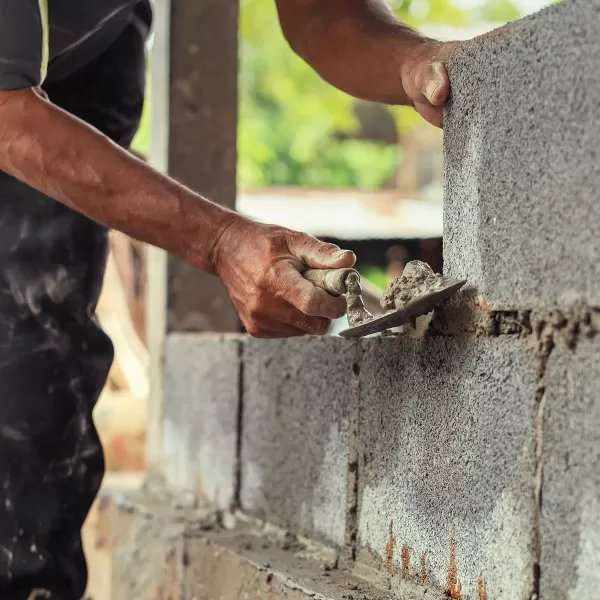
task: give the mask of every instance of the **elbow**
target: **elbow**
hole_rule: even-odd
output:
[[[323,5],[313,0],[295,0],[295,5],[292,11],[284,2],[278,2],[280,24],[284,37],[292,50],[302,58],[306,60],[314,46],[318,45],[323,34],[327,30],[330,19],[331,6],[324,10]]]

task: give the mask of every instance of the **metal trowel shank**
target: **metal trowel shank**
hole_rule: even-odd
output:
[[[421,296],[406,304],[403,308],[366,321],[360,324],[341,331],[339,335],[346,338],[359,337],[382,332],[392,328],[400,326],[419,316],[427,314],[442,302],[450,297],[466,283],[466,280],[460,280],[448,279],[445,287]]]

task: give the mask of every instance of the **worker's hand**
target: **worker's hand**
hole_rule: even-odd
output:
[[[428,40],[416,43],[412,49],[406,54],[401,71],[402,84],[406,94],[420,115],[435,126],[442,127],[443,123],[443,107],[448,97],[450,89],[450,84],[445,64],[461,42],[453,42],[441,43]]]
[[[334,297],[306,280],[300,274],[308,268],[333,268],[352,267],[355,262],[355,255],[350,251],[341,250],[335,245],[321,242],[308,235],[277,226],[259,224],[236,216],[231,219],[220,236],[213,257],[215,272],[225,282],[231,298],[249,334],[255,337],[269,338],[298,336],[307,334],[320,335],[328,330],[331,319],[343,316],[346,311],[345,297]]]

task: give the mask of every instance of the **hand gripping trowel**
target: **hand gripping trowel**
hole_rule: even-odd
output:
[[[393,282],[384,295],[382,303],[386,308],[394,306],[381,315],[373,316],[365,308],[361,295],[360,276],[355,269],[349,268],[325,270],[311,269],[303,273],[304,277],[315,285],[335,296],[345,295],[347,300],[349,327],[340,332],[340,336],[347,338],[360,337],[383,332],[410,322],[414,322],[416,317],[427,314],[442,302],[450,297],[465,284],[467,280],[458,280],[435,275],[427,265],[418,261],[414,261],[406,266],[405,273],[409,270],[409,266],[413,265],[412,271],[420,271],[419,276],[424,273],[422,279],[398,279]],[[409,282],[413,285],[403,289],[401,284]]]

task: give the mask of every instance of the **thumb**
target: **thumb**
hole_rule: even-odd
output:
[[[448,75],[445,66],[440,62],[434,62],[424,66],[420,76],[419,88],[421,92],[433,106],[443,106],[448,97],[450,86]]]
[[[301,233],[288,236],[288,247],[291,254],[303,262],[307,267],[314,268],[329,269],[351,267],[356,263],[356,257],[352,251],[340,249],[337,245],[329,243],[322,242],[311,236]]]

